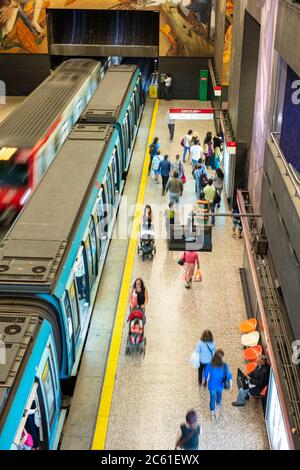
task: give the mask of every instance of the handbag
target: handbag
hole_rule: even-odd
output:
[[[196,282],[201,283],[203,279],[202,276],[201,271],[199,270],[197,271],[196,272],[194,278],[194,282]]]
[[[225,390],[229,390],[230,388],[230,381],[227,376],[225,364],[223,368],[224,373],[223,378],[223,385]]]
[[[190,362],[193,368],[195,369],[199,369],[200,365],[200,357],[199,353],[195,350],[194,350],[190,359]]]
[[[184,143],[185,139],[183,138],[181,142],[181,146],[184,147]]]
[[[186,180],[187,182],[186,177],[183,173],[181,180],[182,179],[183,184],[186,184]]]
[[[184,259],[180,259],[178,262],[178,263],[180,266],[184,266],[185,262]]]

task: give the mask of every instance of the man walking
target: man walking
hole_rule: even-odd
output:
[[[164,81],[165,85],[165,92],[166,100],[169,101],[171,100],[171,95],[172,79],[170,75],[168,74],[166,74],[166,77]]]
[[[170,192],[170,202],[175,204],[178,209],[180,198],[182,196],[184,189],[183,183],[181,179],[179,179],[179,175],[177,171],[175,171],[173,176],[168,182],[165,190]]]
[[[173,143],[175,130],[175,119],[171,118],[170,114],[168,111],[167,117],[169,133],[169,139],[170,143]]]
[[[162,196],[164,196],[166,192],[166,189],[168,181],[170,176],[171,168],[171,164],[168,159],[168,155],[164,155],[164,160],[160,162],[159,166],[159,170],[162,178]]]
[[[213,185],[213,181],[211,178],[208,182],[208,185],[204,188],[204,192],[205,200],[209,202],[210,206],[210,212],[213,214],[215,213],[215,209],[216,203],[215,204],[216,193],[216,189]],[[215,224],[215,216],[213,215],[211,217],[211,225],[214,226]]]

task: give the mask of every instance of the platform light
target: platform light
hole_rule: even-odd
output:
[[[11,158],[15,153],[18,149],[16,148],[11,148],[3,147],[0,152],[0,161],[7,161],[11,159]]]

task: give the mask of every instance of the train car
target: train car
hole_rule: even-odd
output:
[[[87,59],[73,59],[63,63],[12,113],[0,124],[0,222],[4,222],[8,225],[22,208],[32,192],[52,162],[75,122],[76,122],[93,94],[103,74],[103,65],[96,61]]]
[[[15,312],[27,312],[27,316],[37,314],[39,323],[47,325],[49,334],[53,339],[52,358],[61,380],[67,380],[76,375],[94,304],[123,188],[122,153],[116,151],[120,146],[120,134],[117,128],[109,124],[81,124],[76,124],[50,168],[1,244],[0,251],[0,317],[9,327],[3,336],[5,343],[11,343],[18,330]],[[0,389],[4,390],[0,411],[0,449],[19,448],[23,430],[26,425],[26,411],[32,402],[31,397],[37,395],[39,406],[42,400],[33,387],[41,380],[35,371],[43,369],[45,363],[39,367],[29,361],[29,354],[20,357],[21,363],[12,384],[6,373],[0,374]],[[50,388],[51,397],[55,394],[55,417],[49,422],[49,415],[40,413],[42,422],[39,433],[43,448],[55,449],[59,440],[63,415],[59,407],[61,396],[61,388],[59,382],[56,389]],[[135,85],[134,78],[122,104],[121,115],[128,108]],[[26,368],[31,377],[26,383],[27,388],[21,389]],[[141,115],[136,113],[133,125],[137,126]],[[14,421],[10,412],[11,407],[14,411]],[[134,144],[132,139],[130,153]]]
[[[10,305],[11,315],[0,315],[0,337],[4,338],[0,345],[0,355],[2,362],[0,369],[0,449],[22,449],[23,430],[27,429],[38,443],[40,449],[57,448],[58,443],[56,438],[60,433],[64,421],[65,411],[61,409],[61,396],[59,372],[59,367],[61,356],[59,338],[54,337],[51,322],[41,317],[36,304],[30,314],[25,307],[16,307]],[[32,408],[35,412],[33,417],[31,413]]]
[[[110,67],[101,84],[96,91],[85,110],[80,117],[80,122],[86,123],[111,123],[118,130],[120,138],[120,146],[117,150],[118,153],[122,152],[122,172],[126,174],[129,166],[133,147],[132,143],[135,139],[144,103],[144,97],[142,87],[142,79],[140,69],[135,65],[121,65]]]

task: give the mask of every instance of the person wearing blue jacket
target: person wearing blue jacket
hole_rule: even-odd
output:
[[[210,407],[211,417],[213,421],[219,417],[222,400],[222,395],[224,388],[232,388],[232,375],[227,364],[223,361],[224,353],[222,350],[217,350],[210,364],[206,366],[204,373],[204,381],[208,381],[208,388],[210,395]]]
[[[199,356],[199,361],[200,365],[198,371],[198,381],[200,388],[202,384],[203,372],[206,366],[211,363],[213,357],[216,351],[216,346],[213,340],[213,336],[210,330],[205,330],[202,335],[201,340],[197,343],[196,347],[196,351]],[[206,386],[206,382],[204,382],[204,386]]]
[[[169,160],[167,159],[169,158],[168,155],[165,155],[163,160],[160,162],[158,170],[159,170],[162,178],[162,195],[164,196],[166,192],[166,189],[168,181],[170,176],[171,168],[171,164]]]

